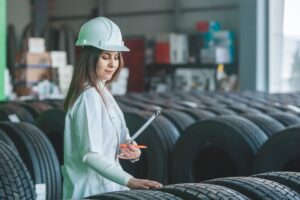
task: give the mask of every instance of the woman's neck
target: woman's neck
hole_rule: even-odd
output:
[[[98,84],[100,87],[101,88],[105,87],[105,82],[107,82],[103,80],[99,80],[98,83]]]

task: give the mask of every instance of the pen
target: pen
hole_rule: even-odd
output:
[[[147,146],[143,145],[137,145],[131,144],[133,147],[143,149],[143,148],[147,148]],[[120,147],[123,148],[127,147],[129,145],[127,144],[120,144]]]

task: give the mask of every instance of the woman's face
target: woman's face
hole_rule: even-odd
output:
[[[104,51],[100,54],[98,62],[98,70],[99,76],[101,81],[106,81],[110,80],[115,72],[119,66],[119,52],[111,51]]]

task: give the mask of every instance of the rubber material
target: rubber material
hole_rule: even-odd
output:
[[[296,192],[287,187],[276,182],[271,181],[263,179],[251,177],[234,177],[230,178],[223,178],[207,181],[206,182],[208,183],[225,186],[237,191],[243,194],[251,199],[260,200],[267,200],[265,199],[272,200],[298,200],[300,199],[300,195]]]
[[[23,162],[19,157],[16,152],[7,145],[0,140],[0,199],[13,199],[24,200],[35,199],[36,195],[33,184],[32,180]]]

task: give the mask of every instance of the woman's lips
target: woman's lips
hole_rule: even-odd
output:
[[[106,73],[111,74],[114,72],[110,70],[105,70]]]

